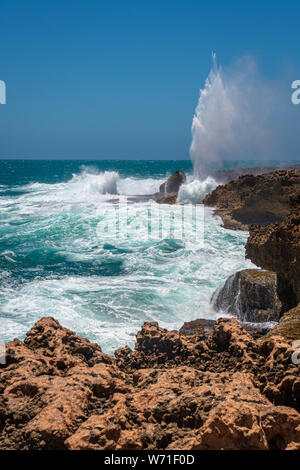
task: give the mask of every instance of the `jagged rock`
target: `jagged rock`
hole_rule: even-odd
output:
[[[216,311],[232,314],[244,322],[260,322],[279,321],[282,306],[277,293],[277,277],[275,273],[268,271],[263,271],[255,269],[247,269],[238,272],[229,277],[222,286],[219,287],[214,293],[211,300],[213,307]]]
[[[7,344],[6,351],[7,364],[0,369],[2,396],[2,407],[0,406],[0,420],[3,424],[0,442],[1,448],[1,438],[12,443],[7,447],[34,449],[38,448],[57,449],[64,448],[64,440],[75,431],[80,423],[85,419],[95,400],[100,399],[107,399],[117,391],[121,393],[128,390],[120,372],[111,356],[102,353],[100,346],[79,337],[73,332],[60,326],[58,322],[52,318],[43,318],[28,333],[23,345],[18,339]]]
[[[204,204],[216,208],[215,213],[221,217],[225,228],[247,230],[250,224],[255,224],[265,226],[273,223],[280,222],[287,216],[290,210],[289,203],[290,197],[297,195],[300,191],[300,169],[295,170],[282,170],[256,176],[252,175],[245,175],[223,186],[219,186],[210,194],[205,197]]]
[[[266,227],[250,226],[250,236],[246,245],[246,257],[250,258],[255,264],[265,269],[269,269],[276,272],[278,276],[278,287],[280,299],[283,303],[284,312],[295,307],[300,301],[300,217],[299,192],[291,201],[292,211],[281,224],[276,224]]]
[[[176,202],[178,193],[181,185],[186,182],[186,176],[184,172],[179,170],[172,175],[168,178],[166,182],[160,185],[159,190],[159,196],[156,201],[161,204],[175,204]]]
[[[159,192],[165,195],[176,193],[178,193],[179,190],[181,185],[186,182],[186,176],[184,172],[180,170],[178,170],[168,178],[166,182],[161,185],[160,184]]]
[[[291,361],[293,349],[283,338],[275,336],[255,340],[235,319],[219,319],[206,334],[188,335],[160,328],[156,322],[146,322],[138,334],[134,352],[128,347],[117,349],[114,358],[103,353],[100,347],[64,328],[52,318],[45,318],[36,323],[23,342],[15,340],[7,344],[7,363],[0,366],[0,449],[82,449],[86,450],[197,449],[300,449],[300,367]]]

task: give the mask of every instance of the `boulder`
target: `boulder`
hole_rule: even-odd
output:
[[[160,185],[159,192],[162,194],[166,195],[171,194],[178,193],[181,185],[186,182],[186,176],[184,172],[180,170],[178,170],[168,178],[166,182]]]
[[[238,272],[229,277],[222,286],[215,291],[212,297],[211,302],[214,309],[218,312],[222,312],[234,315],[242,321],[258,323],[260,322],[279,321],[282,306],[277,293],[277,277],[275,273],[268,271],[263,271],[255,269],[247,269]]]

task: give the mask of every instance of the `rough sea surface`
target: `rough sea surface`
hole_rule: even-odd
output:
[[[120,346],[134,344],[136,333],[144,321],[158,321],[160,325],[169,329],[179,328],[186,321],[198,318],[217,318],[209,303],[213,291],[230,275],[238,270],[253,266],[244,256],[244,247],[249,233],[222,229],[219,218],[213,217],[211,210],[205,210],[204,227],[204,242],[194,239],[191,227],[186,229],[184,239],[168,238],[146,240],[141,237],[138,230],[129,230],[127,237],[117,238],[109,232],[109,220],[117,195],[142,195],[155,193],[168,175],[179,169],[186,171],[191,181],[192,167],[189,161],[0,161],[0,340],[7,341],[17,337],[22,339],[29,328],[43,316],[52,316],[80,335],[100,344],[104,351],[110,353]],[[191,193],[191,200],[198,202],[216,183],[210,180],[190,184],[181,195],[184,201]],[[143,226],[145,209],[141,201],[129,205],[129,219]],[[108,231],[102,234],[98,229],[99,222],[104,223],[107,217]],[[163,217],[173,210],[172,206],[163,206]],[[175,225],[182,223],[175,213]]]

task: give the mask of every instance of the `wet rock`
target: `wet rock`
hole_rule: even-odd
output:
[[[175,204],[176,202],[178,193],[181,185],[186,182],[186,174],[182,171],[179,170],[169,177],[165,183],[161,184],[159,190],[159,194],[156,202],[163,204]]]
[[[178,170],[172,175],[168,178],[166,182],[161,185],[160,184],[159,192],[165,195],[176,193],[178,193],[181,185],[186,182],[186,176],[184,172],[180,170]]]
[[[260,322],[279,321],[282,306],[277,293],[277,278],[275,273],[268,271],[264,271],[253,269],[247,269],[238,272],[228,278],[224,284],[216,290],[212,297],[211,302],[214,309],[218,312],[222,312],[232,314],[242,321],[255,323]]]
[[[176,204],[177,198],[177,192],[176,194],[172,194],[159,198],[156,202],[160,204],[169,204],[171,205]]]

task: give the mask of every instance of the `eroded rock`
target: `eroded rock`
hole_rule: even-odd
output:
[[[279,321],[282,305],[279,299],[277,291],[277,276],[273,272],[254,269],[247,269],[238,272],[229,277],[224,284],[217,289],[213,295],[211,301],[213,308],[218,312],[222,312],[234,315],[243,322],[260,322]]]
[[[281,170],[270,173],[255,176],[250,174],[242,176],[235,180],[230,182],[223,186],[219,186],[210,194],[205,197],[204,204],[216,208],[216,214],[221,217],[225,228],[234,229],[247,230],[251,224],[255,224],[263,226],[280,222],[290,213],[289,198],[300,193],[300,169],[295,170]]]
[[[7,364],[0,367],[0,449],[82,449],[86,450],[195,449],[300,449],[300,367],[291,361],[293,350],[289,342],[278,336],[255,339],[234,319],[218,319],[209,330],[200,329],[189,335],[160,328],[156,322],[146,322],[138,334],[134,352],[128,347],[118,349],[114,357],[103,354],[100,347],[64,328],[51,317],[39,321],[28,333],[24,343],[16,340],[7,344]]]
[[[280,299],[283,303],[284,311],[294,308],[300,301],[300,203],[297,197],[291,200],[291,212],[281,224],[276,224],[266,227],[250,226],[250,236],[246,245],[246,256],[252,260],[257,265],[265,269],[269,269],[275,271],[278,277],[278,286]]]

